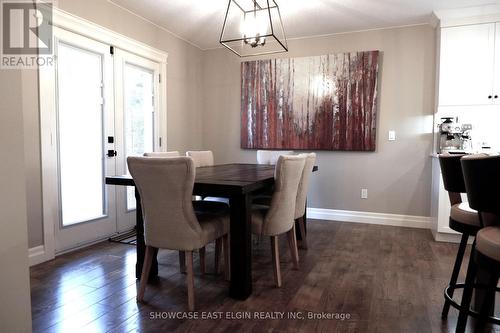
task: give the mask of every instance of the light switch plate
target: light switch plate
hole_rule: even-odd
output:
[[[396,132],[393,130],[389,130],[388,135],[388,140],[391,141],[395,141],[396,139]]]
[[[361,199],[367,199],[368,197],[368,189],[361,189]]]

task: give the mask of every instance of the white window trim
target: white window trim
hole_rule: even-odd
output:
[[[57,171],[57,149],[55,139],[56,117],[55,113],[56,107],[54,79],[54,67],[43,66],[39,68],[40,137],[41,141],[41,151],[43,218],[43,237],[44,241],[43,248],[37,247],[36,251],[30,252],[30,264],[36,264],[53,259],[55,255],[55,228],[58,222],[59,206],[57,191],[58,178]],[[162,51],[98,25],[90,21],[75,16],[57,8],[53,8],[53,15],[51,25],[67,30],[132,53],[159,63],[161,79],[159,97],[159,121],[158,136],[162,143],[160,151],[167,151],[167,100],[166,85],[168,53]]]

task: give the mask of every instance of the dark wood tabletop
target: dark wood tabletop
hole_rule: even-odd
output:
[[[202,192],[206,191],[206,185],[210,185],[210,193],[214,193],[214,188],[218,188],[223,196],[228,195],[228,191],[231,193],[235,191],[239,193],[248,193],[263,185],[274,184],[274,165],[250,164],[237,164],[227,164],[204,167],[200,167],[196,169],[196,174],[194,190],[194,195],[205,195]],[[135,186],[133,179],[130,175],[119,175],[115,176],[106,176],[106,184],[112,185]],[[318,167],[314,166],[313,171],[317,171]]]

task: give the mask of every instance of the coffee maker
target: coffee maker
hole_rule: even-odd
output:
[[[458,122],[458,118],[452,117],[441,117],[442,122],[439,126],[439,132],[440,136],[439,143],[439,152],[460,153],[466,153],[472,151],[472,144],[471,137],[470,133],[472,129],[472,124],[461,124]]]

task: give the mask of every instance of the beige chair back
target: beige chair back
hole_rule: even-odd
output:
[[[278,158],[283,155],[291,155],[295,152],[291,151],[287,151],[281,150],[278,151],[274,150],[257,150],[257,163],[259,164],[263,164],[276,165]]]
[[[144,155],[142,156],[149,157],[179,157],[180,155],[181,154],[177,151],[171,151],[167,152],[150,152],[144,153]]]
[[[295,217],[294,215],[298,189],[305,163],[305,156],[291,155],[279,156],[276,166],[274,191],[271,200],[270,206],[263,223],[262,230],[262,235],[278,235],[288,231],[293,227]]]
[[[214,159],[213,152],[211,151],[187,151],[185,155],[191,157],[194,161],[195,168],[196,167],[213,166],[214,164]]]
[[[307,195],[309,187],[310,179],[316,159],[316,153],[310,153],[308,154],[301,154],[298,156],[304,156],[306,159],[304,167],[299,185],[298,190],[295,208],[295,219],[301,217],[305,214]]]
[[[161,248],[188,251],[203,247],[201,237],[202,229],[196,217],[191,200],[195,177],[195,167],[192,159],[188,157],[159,158],[155,157],[127,157],[128,167],[141,197],[142,210],[144,221],[144,236],[146,245]]]

